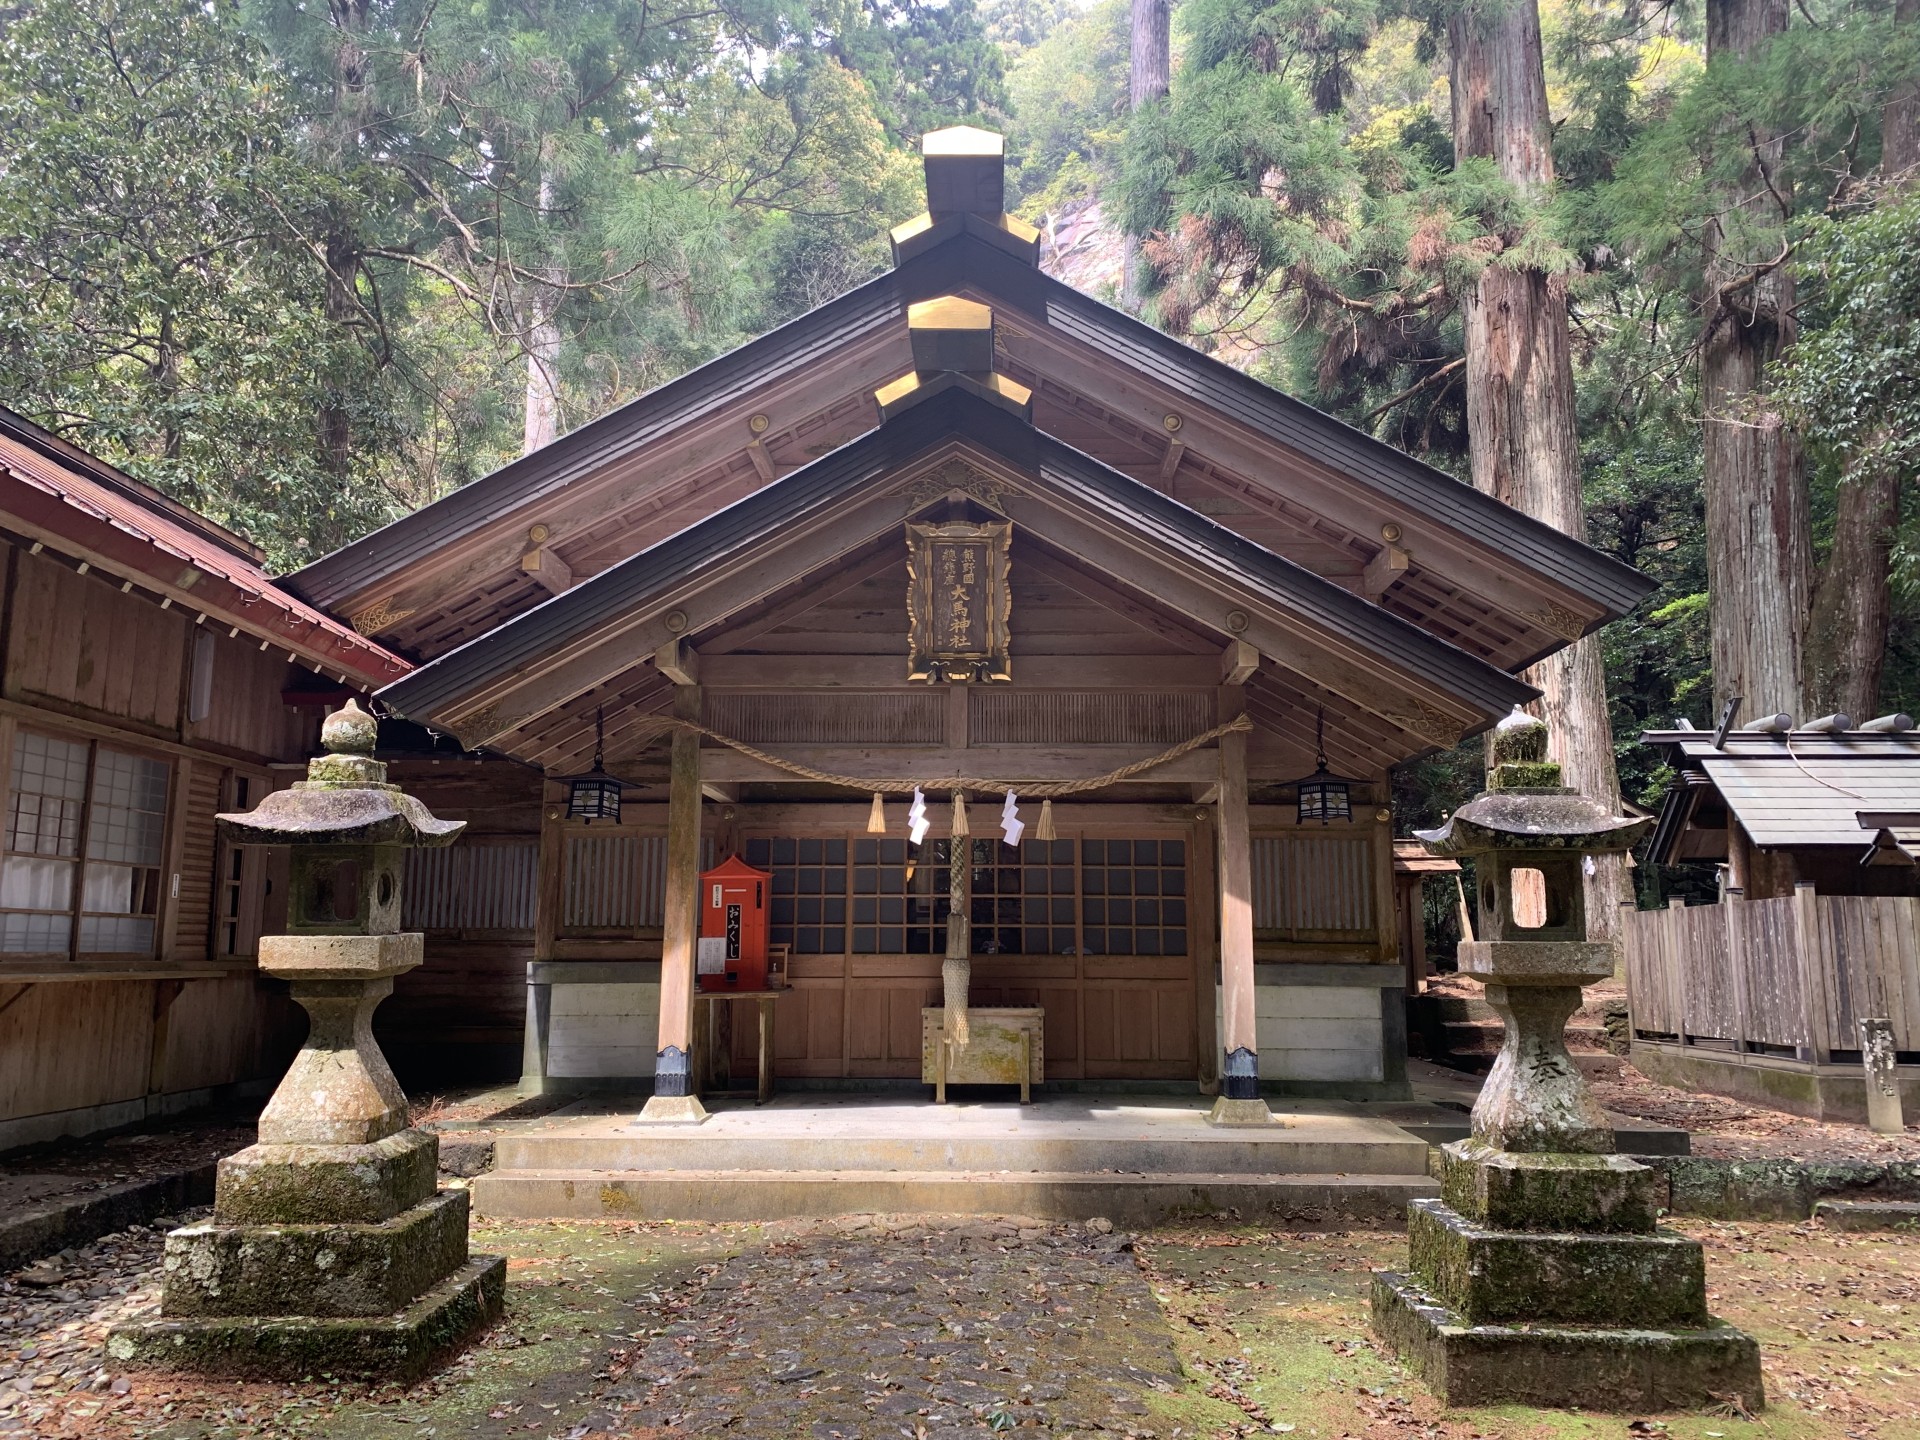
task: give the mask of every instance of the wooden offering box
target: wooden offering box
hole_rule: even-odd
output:
[[[953,1045],[946,1036],[944,1007],[927,1007],[922,1010],[922,1082],[936,1086],[936,1103],[944,1103],[947,1084],[1019,1085],[1022,1103],[1029,1103],[1031,1086],[1044,1080],[1044,1011],[1039,1008],[1005,1008],[969,1009],[970,1040],[966,1046]]]

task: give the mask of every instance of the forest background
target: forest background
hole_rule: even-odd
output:
[[[298,566],[880,272],[885,229],[919,210],[918,135],[959,120],[1005,132],[1017,211],[1044,231],[1046,268],[1265,380],[1597,544],[1661,582],[1653,599],[1538,681],[1558,722],[1632,801],[1654,803],[1663,778],[1636,734],[1683,716],[1704,727],[1733,693],[1753,712],[1876,714],[1920,700],[1920,0],[726,0],[0,0],[0,400],[259,541],[279,568]],[[1473,745],[1401,775],[1403,823],[1458,802],[1480,763]],[[1503,370],[1501,324],[1531,326],[1542,365]]]

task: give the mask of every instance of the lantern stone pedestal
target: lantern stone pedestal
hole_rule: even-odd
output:
[[[285,981],[311,1020],[306,1042],[260,1117],[257,1143],[218,1165],[214,1219],[171,1232],[166,1241],[161,1317],[116,1328],[107,1351],[117,1360],[241,1377],[361,1376],[410,1381],[502,1312],[505,1259],[469,1255],[467,1191],[437,1191],[437,1136],[409,1127],[406,1100],[371,1032],[371,1015],[398,977],[422,961],[422,935],[397,932],[399,852],[406,843],[449,843],[463,826],[438,821],[384,782],[384,767],[362,755],[336,753],[313,762],[307,787],[277,794],[250,817],[222,817],[231,838],[257,844],[263,834],[297,846],[288,934],[261,940],[260,969]],[[353,709],[328,721],[329,748],[371,747],[370,718]]]
[[[1557,767],[1545,762],[1544,726],[1521,716],[1502,725],[1491,789],[1461,809],[1442,830],[1419,835],[1435,853],[1475,855],[1482,940],[1460,946],[1461,972],[1481,981],[1506,1026],[1503,1044],[1473,1112],[1472,1136],[1442,1148],[1442,1198],[1409,1203],[1409,1273],[1376,1272],[1371,1296],[1374,1330],[1448,1405],[1509,1402],[1610,1411],[1690,1408],[1732,1400],[1757,1411],[1763,1400],[1758,1348],[1751,1336],[1713,1320],[1706,1306],[1704,1253],[1699,1243],[1657,1225],[1653,1170],[1616,1153],[1612,1126],[1565,1049],[1564,1024],[1580,1003],[1582,986],[1612,975],[1611,947],[1585,941],[1580,856],[1628,848],[1649,823],[1617,817],[1557,784]]]

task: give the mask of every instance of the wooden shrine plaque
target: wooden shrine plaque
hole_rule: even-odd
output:
[[[908,524],[910,681],[1010,681],[1009,648],[1010,589],[1007,581],[1012,523],[953,521],[940,524]]]

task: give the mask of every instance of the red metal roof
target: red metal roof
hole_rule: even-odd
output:
[[[260,552],[250,543],[6,411],[0,410],[0,524],[121,580],[130,580],[288,652],[311,668],[377,688],[411,671],[410,662],[282,589],[260,566]]]

